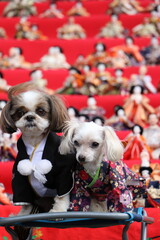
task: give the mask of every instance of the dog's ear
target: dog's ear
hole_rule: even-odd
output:
[[[63,129],[64,130],[64,134],[63,134],[61,143],[59,147],[59,152],[63,155],[71,153],[74,153],[74,146],[72,141],[75,131],[77,128],[78,126],[79,128],[79,123],[78,123],[75,121],[67,121],[66,120],[65,125]]]
[[[64,126],[64,122],[69,120],[69,118],[68,114],[67,109],[64,104],[62,100],[59,96],[53,95],[52,96],[48,96],[48,99],[51,110],[51,123],[50,130],[53,131],[57,132],[61,132]]]
[[[0,120],[0,127],[2,131],[6,133],[10,133],[10,134],[17,131],[17,129],[13,120],[11,117],[10,113],[11,105],[12,104],[10,100],[4,107],[2,110]]]
[[[124,149],[122,144],[120,140],[116,134],[112,127],[106,126],[104,127],[105,131],[105,146],[106,156],[108,160],[113,161],[113,162],[118,161],[122,158],[123,158],[123,153]]]

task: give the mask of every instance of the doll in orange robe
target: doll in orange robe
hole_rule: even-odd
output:
[[[147,144],[146,143],[145,139],[142,135],[143,133],[143,129],[140,125],[136,124],[132,127],[132,133],[131,133],[123,140],[124,146],[125,144],[124,153],[124,160],[127,160],[140,159],[140,155],[143,151],[147,151],[150,155],[151,150]]]
[[[110,49],[110,53],[114,56],[113,57],[117,54],[117,50],[118,52],[119,50],[124,51],[125,55],[126,53],[130,60],[130,65],[134,65],[133,66],[141,63],[145,60],[144,59],[141,53],[140,54],[140,50],[139,46],[134,43],[134,39],[132,37],[128,36],[125,39],[125,44],[116,46]]]
[[[155,110],[149,103],[149,98],[143,94],[144,90],[144,88],[140,85],[133,85],[130,89],[130,96],[125,99],[125,103],[124,103],[123,107],[129,120],[135,123],[141,125],[144,129],[145,125],[146,127],[148,115],[155,112]]]
[[[94,52],[93,52],[86,57],[86,63],[92,66],[92,67],[96,67],[96,66],[99,62],[104,63],[108,63],[108,62],[110,58],[106,50],[107,46],[103,43],[101,42],[99,42],[95,44],[94,47]]]

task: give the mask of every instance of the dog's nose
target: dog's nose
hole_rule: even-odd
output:
[[[35,118],[35,117],[31,115],[27,115],[29,116],[26,116],[26,120],[29,122],[32,122]]]
[[[79,155],[81,156],[78,156],[78,161],[81,162],[85,162],[85,157],[83,155]]]

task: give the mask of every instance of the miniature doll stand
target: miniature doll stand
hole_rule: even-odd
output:
[[[0,218],[0,226],[5,227],[6,231],[10,234],[13,240],[22,240],[17,237],[16,233],[12,227],[19,226],[26,228],[39,227],[58,228],[62,229],[67,228],[83,227],[92,228],[98,228],[103,227],[120,225],[124,225],[122,233],[122,240],[128,240],[127,232],[130,226],[134,222],[141,222],[141,235],[140,240],[147,240],[147,225],[153,223],[154,219],[151,217],[147,216],[147,214],[143,208],[137,208],[132,212],[118,213],[111,213],[89,212],[68,212],[50,213],[46,213],[34,214],[22,216],[17,216],[5,218]],[[32,240],[32,232],[31,230],[26,240]]]

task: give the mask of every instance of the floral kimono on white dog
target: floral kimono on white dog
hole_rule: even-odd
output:
[[[77,165],[77,169],[75,173],[75,185],[72,191],[71,196],[71,201],[70,210],[75,211],[88,211],[90,208],[91,198],[94,198],[100,202],[106,201],[107,205],[107,210],[110,212],[124,212],[129,211],[133,209],[133,201],[136,197],[140,197],[144,192],[145,187],[143,181],[140,181],[139,177],[128,168],[126,164],[121,161],[117,162],[111,162],[105,159],[101,164],[100,168],[97,171],[94,177],[90,176],[84,169],[83,165],[79,164]],[[133,183],[135,185],[129,185]]]

